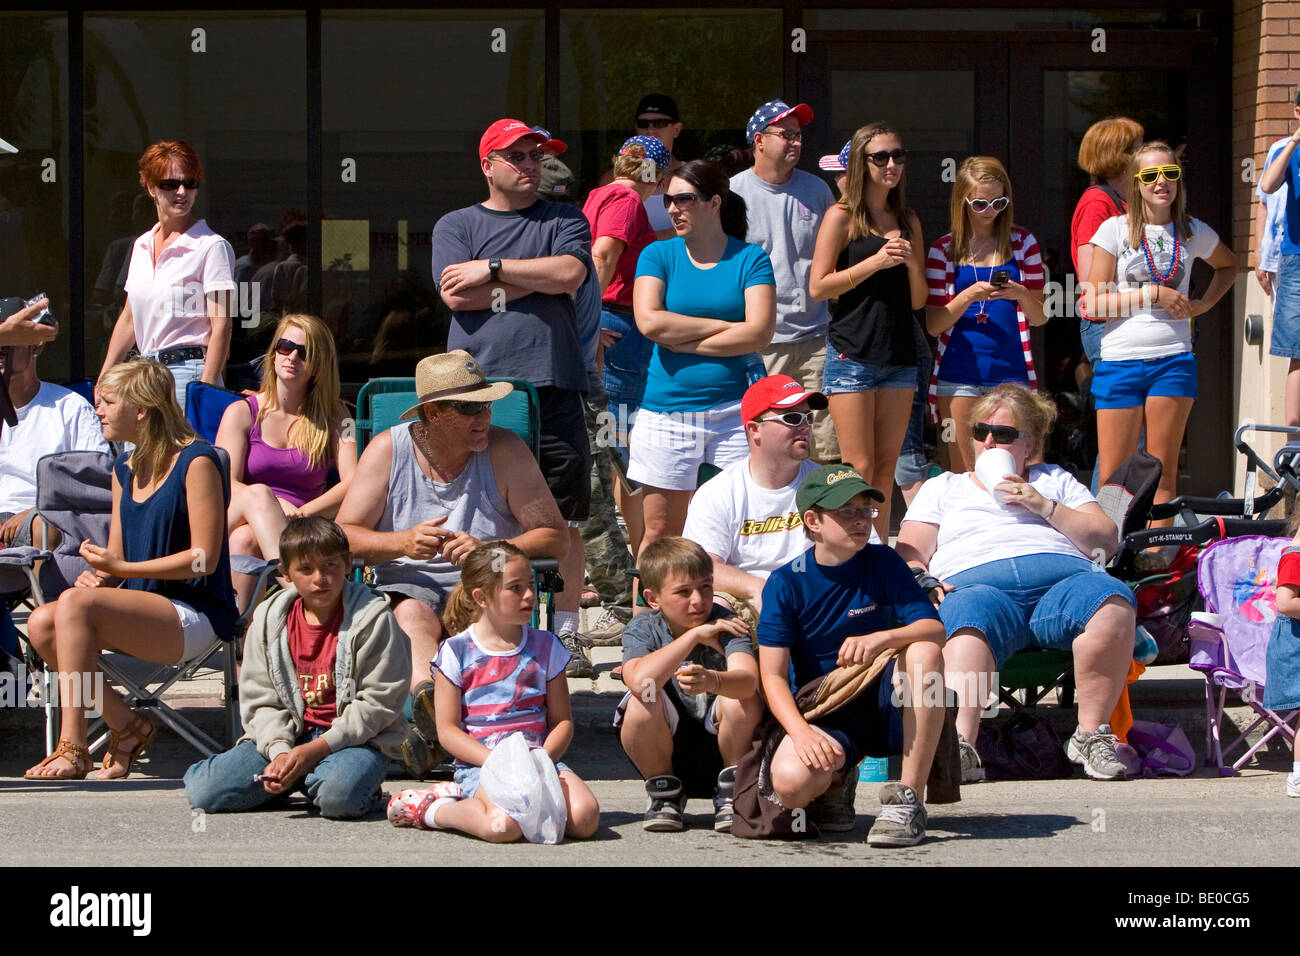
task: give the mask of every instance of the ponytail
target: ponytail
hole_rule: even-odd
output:
[[[473,597],[474,590],[479,590],[492,594],[499,588],[508,558],[516,556],[527,558],[520,549],[507,540],[495,540],[484,543],[472,551],[463,562],[461,577],[447,601],[442,618],[446,633],[453,635],[462,632],[481,617],[482,610]]]
[[[728,190],[723,196],[720,213],[721,225],[725,234],[743,242],[746,238],[747,230],[747,209],[745,201],[740,195]]]

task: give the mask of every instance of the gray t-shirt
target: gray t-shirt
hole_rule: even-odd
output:
[[[552,386],[586,393],[588,382],[573,295],[533,293],[507,303],[499,314],[491,309],[453,312],[447,348],[469,350],[489,376],[523,377],[536,386]],[[448,213],[437,222],[432,235],[432,266],[435,285],[447,265],[497,257],[505,259],[528,259],[567,254],[577,257],[592,275],[589,225],[580,210],[567,205],[540,200],[522,211],[495,211],[478,204]]]
[[[759,178],[751,167],[731,178],[730,188],[746,201],[748,218],[747,241],[762,246],[771,258],[776,280],[777,316],[774,343],[788,343],[826,334],[830,316],[827,302],[814,302],[808,290],[810,269],[818,231],[823,217],[835,199],[826,183],[812,174],[796,169],[786,183],[776,187]]]
[[[662,612],[650,611],[635,616],[622,632],[623,665],[669,645],[674,640]],[[734,653],[745,653],[756,657],[751,635],[730,636],[723,644],[724,654],[720,654],[710,646],[698,643],[687,656],[685,662],[698,664],[710,670],[723,671],[727,670],[727,657]],[[682,690],[674,676],[668,683],[680,711],[702,723],[707,715],[709,704],[717,696],[712,694],[689,695]],[[715,604],[709,617],[710,621],[734,617],[734,612]]]

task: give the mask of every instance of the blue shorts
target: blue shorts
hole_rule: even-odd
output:
[[[1074,640],[1106,601],[1119,596],[1133,608],[1136,604],[1128,586],[1094,567],[1086,558],[1052,554],[1037,554],[991,562],[948,577],[945,581],[955,588],[937,608],[949,637],[964,627],[978,630],[992,650],[998,668],[1021,649],[1032,648],[1071,649]]]
[[[1197,398],[1197,362],[1194,353],[1186,352],[1160,358],[1145,360],[1102,361],[1095,367],[1091,388],[1098,409],[1113,409],[1141,407],[1149,396]]]
[[[454,782],[462,788],[464,798],[468,799],[473,797],[479,788],[480,782],[481,766],[461,766],[457,765],[454,769]],[[557,762],[555,765],[558,772],[568,771],[573,772],[564,762]]]
[[[822,390],[824,394],[854,393],[884,389],[902,389],[915,390],[917,386],[917,370],[915,365],[899,366],[861,363],[842,355],[832,346],[827,346]]]
[[[1275,290],[1273,309],[1273,325],[1269,351],[1271,355],[1300,359],[1300,255],[1282,255]]]

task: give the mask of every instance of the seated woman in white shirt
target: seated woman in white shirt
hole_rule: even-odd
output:
[[[1123,779],[1126,770],[1115,754],[1116,739],[1108,723],[1124,688],[1133,650],[1135,627],[1134,600],[1128,587],[1102,570],[1102,565],[1118,547],[1118,530],[1085,487],[1059,467],[1041,463],[1042,448],[1057,413],[1052,401],[1017,384],[1002,384],[977,400],[970,410],[975,448],[982,455],[995,448],[1009,452],[1015,468],[991,489],[972,472],[942,474],[924,483],[902,521],[896,549],[915,571],[940,579],[933,588],[948,638],[944,651],[945,681],[957,694],[963,782],[978,778],[978,759],[973,746],[986,697],[996,692],[996,672],[1015,652],[1032,647],[1073,650],[1078,698],[1078,728],[1066,746],[1069,757],[1095,779]]]
[[[194,215],[203,170],[194,149],[182,141],[168,140],[152,144],[139,159],[140,183],[154,201],[159,223],[133,243],[125,289],[128,299],[113,329],[101,374],[122,361],[134,345],[142,356],[164,363],[173,375],[178,406],[184,411],[186,386],[193,380],[219,386],[229,353],[232,327],[229,294],[235,287],[233,279],[234,254],[231,245]]]

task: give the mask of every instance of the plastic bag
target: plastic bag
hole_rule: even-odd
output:
[[[515,732],[503,739],[494,747],[482,766],[480,784],[489,799],[508,814],[520,827],[526,840],[535,843],[557,844],[562,839],[567,821],[567,807],[555,764],[544,749],[531,750],[522,733]]]

